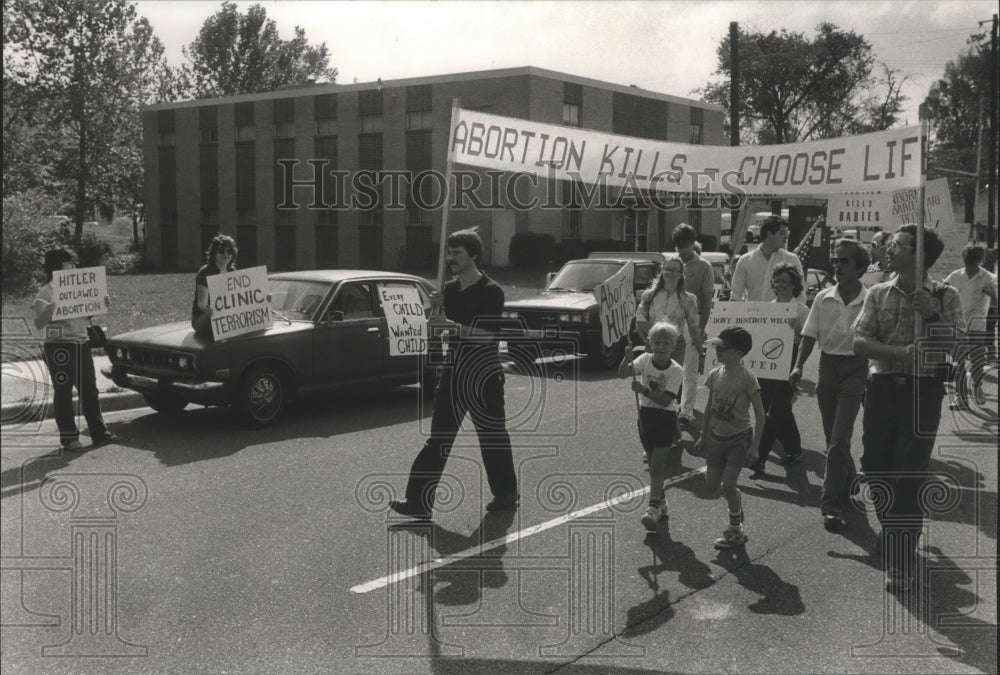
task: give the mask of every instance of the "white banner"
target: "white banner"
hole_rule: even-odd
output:
[[[379,298],[387,320],[389,335],[389,357],[426,354],[428,343],[428,326],[422,299],[418,290],[411,285],[378,284]]]
[[[524,172],[557,179],[573,179],[589,185],[598,184],[666,192],[760,195],[821,194],[894,189],[920,186],[923,148],[919,125],[857,136],[772,146],[707,146],[643,139],[572,127],[460,110],[449,137],[449,161],[510,172]]]
[[[268,294],[269,290],[266,265],[211,276],[207,277],[208,292],[213,313],[211,319],[214,339],[219,340],[269,328],[272,324]]]
[[[59,321],[108,314],[105,302],[107,291],[106,270],[104,266],[53,271],[52,280],[52,287],[55,306],[52,317],[53,320]]]
[[[888,192],[877,192],[862,194],[829,195],[827,209],[828,224],[836,229],[855,228],[862,230],[894,232],[901,224],[919,222],[919,188],[909,188]],[[950,194],[945,177],[926,182],[925,187],[925,225],[942,233],[953,233],[956,227]]]
[[[753,348],[742,360],[743,365],[760,379],[787,379],[791,369],[791,360],[794,338],[794,331],[787,320],[795,316],[794,303],[760,302],[734,302],[715,303],[706,331],[709,338],[718,336],[725,327],[740,326],[749,332],[753,339]],[[707,357],[714,367],[720,365],[715,359],[714,347],[709,346]]]
[[[636,300],[634,290],[634,263],[630,261],[605,281],[595,286],[593,293],[598,303],[603,345],[609,347],[628,335],[631,322],[636,310]]]

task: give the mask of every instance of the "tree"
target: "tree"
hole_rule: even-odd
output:
[[[303,84],[311,80],[335,82],[338,69],[329,67],[329,54],[325,42],[314,48],[307,43],[304,29],[295,26],[295,37],[291,40],[281,40],[275,22],[267,18],[266,11],[261,5],[251,5],[245,15],[240,14],[234,2],[224,2],[221,9],[205,21],[197,38],[183,50],[186,61],[184,72],[190,83],[195,98],[217,97],[269,91],[291,84]]]
[[[982,114],[984,138],[989,138],[990,49],[988,36],[984,33],[970,36],[967,51],[946,64],[944,76],[932,85],[925,103],[931,126],[929,177],[944,173],[949,179],[949,184],[960,193],[964,204],[965,222],[975,223],[976,181],[974,177],[960,177],[952,171],[974,173],[986,165],[976,166],[977,148],[980,138],[979,122]]]
[[[877,61],[868,42],[852,31],[844,32],[832,24],[822,23],[817,28],[816,38],[811,42],[802,34],[785,31],[739,33],[739,95],[741,115],[741,142],[765,144],[791,143],[885,129],[896,122],[905,100],[899,89],[906,79],[884,65],[876,72]],[[707,84],[700,92],[706,101],[722,105],[728,114],[732,71],[730,40],[728,34],[718,46],[718,68],[715,74],[725,76],[721,82]]]
[[[162,93],[164,73],[169,71],[163,60],[163,49],[146,21],[137,17],[135,9],[127,0],[66,0],[56,3],[39,0],[8,0],[4,9],[5,65],[4,84],[15,87],[19,113],[11,115],[11,136],[18,132],[27,143],[38,125],[44,125],[47,139],[56,150],[51,169],[53,177],[71,189],[75,223],[74,238],[80,240],[85,216],[95,205],[114,206],[120,201],[122,174],[141,185],[141,163],[125,163],[123,158],[142,150],[138,134],[140,104],[152,102],[151,91]],[[7,138],[6,100],[5,96],[5,142]]]

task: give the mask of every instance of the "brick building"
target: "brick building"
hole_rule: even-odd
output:
[[[463,108],[548,123],[570,125],[617,134],[685,143],[726,144],[722,109],[715,105],[530,67],[359,84],[312,84],[265,93],[151,106],[143,110],[146,236],[147,259],[160,268],[190,270],[201,265],[208,240],[218,231],[236,236],[242,267],[266,264],[270,270],[325,268],[398,269],[430,257],[425,268],[434,268],[442,209],[416,207],[415,192],[433,203],[433,182],[412,186],[403,180],[402,193],[392,197],[390,181],[381,185],[371,208],[350,207],[351,177],[362,171],[444,171],[452,100],[458,98]],[[449,231],[477,224],[486,245],[485,262],[500,266],[507,264],[510,239],[516,231],[550,232],[557,241],[597,239],[638,239],[639,250],[665,250],[673,226],[687,221],[706,234],[719,234],[719,210],[711,205],[691,205],[681,197],[672,208],[636,212],[625,208],[589,208],[575,204],[566,181],[518,181],[515,191],[522,204],[535,199],[546,204],[523,210],[506,208],[506,179],[485,179],[477,191],[489,208],[450,209]],[[299,160],[288,179],[279,160]],[[288,181],[295,182],[288,200]],[[329,175],[334,169],[347,179]],[[322,182],[317,199],[316,177]]]

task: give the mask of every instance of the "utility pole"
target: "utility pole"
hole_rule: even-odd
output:
[[[738,45],[739,31],[738,22],[732,21],[729,26],[731,62],[730,111],[730,142],[733,147],[740,145],[740,124],[739,117],[740,95],[739,97],[740,75],[739,52]],[[736,241],[740,209],[738,205],[730,209],[730,244],[733,255],[737,252],[741,242]],[[744,203],[744,209],[750,206]]]
[[[997,162],[997,135],[998,117],[997,113],[998,81],[1000,74],[998,70],[998,23],[1000,19],[997,14],[993,14],[990,60],[991,73],[990,86],[991,90],[990,103],[990,121],[989,173],[987,248],[992,250],[996,245],[996,236]],[[994,258],[993,270],[996,270],[996,262]]]

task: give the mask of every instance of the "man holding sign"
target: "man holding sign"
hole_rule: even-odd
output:
[[[504,304],[504,293],[499,285],[479,270],[478,264],[484,249],[479,235],[472,229],[454,232],[446,238],[448,267],[456,277],[444,285],[443,307],[446,318],[456,323],[457,339],[452,362],[445,367],[435,395],[430,435],[412,464],[404,500],[392,500],[389,508],[402,515],[422,519],[431,518],[435,494],[457,433],[466,414],[470,414],[478,436],[485,470],[494,499],[485,506],[491,511],[515,508],[519,497],[510,441],[505,418],[504,377],[495,334],[499,328]],[[431,302],[438,307],[443,299],[436,293]]]

